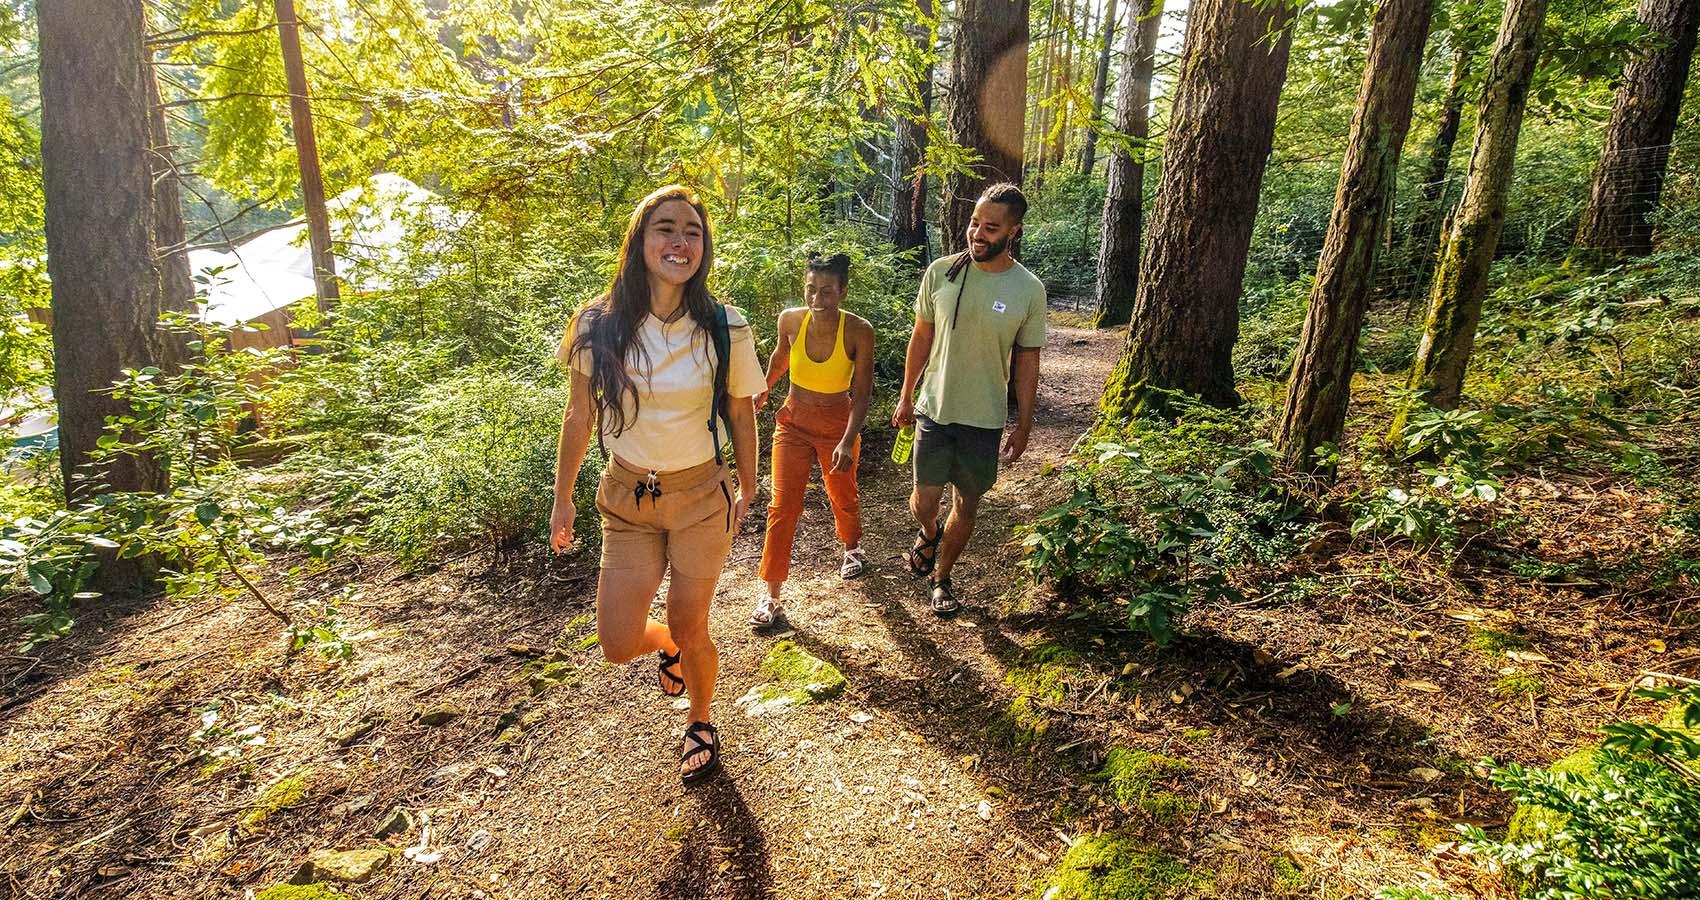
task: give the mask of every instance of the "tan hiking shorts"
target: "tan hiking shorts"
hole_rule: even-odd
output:
[[[601,568],[612,570],[647,569],[659,577],[670,563],[675,573],[697,578],[717,578],[729,554],[734,535],[733,526],[734,496],[730,473],[725,466],[712,460],[687,469],[656,473],[635,471],[616,459],[609,462],[598,484],[597,506],[602,522]]]

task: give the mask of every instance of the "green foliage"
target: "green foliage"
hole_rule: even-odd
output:
[[[97,570],[96,550],[114,551],[119,545],[102,535],[101,520],[93,507],[76,510],[56,510],[40,518],[24,516],[0,526],[0,572],[9,582],[25,584],[46,608],[39,612],[29,613],[18,620],[30,630],[19,649],[23,653],[66,634],[74,624],[72,604],[97,598],[101,594],[84,589]]]
[[[434,551],[481,546],[497,551],[512,551],[529,535],[539,534],[546,526],[554,492],[556,452],[565,392],[558,378],[538,384],[504,372],[474,370],[430,387],[411,413],[409,430],[386,441],[382,449],[383,465],[371,475],[381,480],[381,500],[369,526],[373,539],[396,550],[404,559],[419,560]],[[581,471],[579,497],[593,496],[600,467],[589,463]],[[584,517],[575,530],[580,541],[590,537],[592,520]]]
[[[1418,543],[1455,545],[1468,518],[1498,500],[1503,489],[1503,475],[1480,430],[1485,415],[1476,411],[1426,409],[1409,417],[1400,442],[1414,463],[1369,461],[1363,466],[1372,490],[1356,504],[1357,516],[1350,529],[1354,535],[1370,532],[1398,535]]]
[[[1700,688],[1642,690],[1643,698],[1678,701],[1678,710],[1667,723],[1619,723],[1607,726],[1601,750],[1591,756],[1592,766],[1566,771],[1533,769],[1510,762],[1493,770],[1494,785],[1515,795],[1520,803],[1557,814],[1541,829],[1494,840],[1474,825],[1465,827],[1464,851],[1497,861],[1519,877],[1530,896],[1544,900],[1627,897],[1668,898],[1688,897],[1700,879],[1700,779],[1695,770],[1700,748],[1692,733],[1700,723]]]
[[[1101,234],[1100,223],[1103,209],[1105,185],[1101,179],[1084,177],[1076,173],[1057,172],[1044,179],[1036,189],[1028,192],[1030,204],[1021,239],[1021,257],[1023,264],[1042,280],[1051,294],[1091,297],[1095,291],[1097,259]]]
[[[1093,446],[1094,457],[1072,464],[1068,472],[1074,488],[1069,499],[1042,512],[1031,524],[1016,528],[1026,555],[1022,564],[1035,579],[1050,578],[1066,590],[1084,589],[1091,595],[1118,597],[1131,624],[1145,629],[1160,646],[1172,639],[1179,618],[1195,602],[1220,602],[1238,597],[1226,574],[1238,564],[1278,562],[1309,534],[1310,526],[1298,520],[1302,511],[1276,474],[1277,453],[1266,441],[1243,442],[1247,423],[1236,414],[1180,401],[1177,422],[1143,418],[1127,425],[1125,441],[1102,441]],[[1078,614],[1093,613],[1089,603]]]

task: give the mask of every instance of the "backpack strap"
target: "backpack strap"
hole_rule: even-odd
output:
[[[729,409],[728,387],[730,347],[730,329],[726,307],[722,304],[715,302],[713,316],[714,320],[711,332],[715,353],[713,376],[713,395],[708,426],[712,437],[717,465],[723,465],[719,425],[722,417]]]

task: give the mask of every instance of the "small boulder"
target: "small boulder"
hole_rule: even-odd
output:
[[[377,875],[387,867],[391,858],[390,850],[379,848],[362,850],[338,851],[325,850],[314,853],[310,859],[315,881],[332,881],[342,883],[364,883]]]
[[[410,810],[401,806],[396,806],[380,822],[374,832],[375,836],[381,838],[409,833],[415,826],[415,820]]]
[[[452,702],[447,701],[422,709],[417,715],[416,720],[419,724],[434,727],[445,725],[465,714],[464,708]]]

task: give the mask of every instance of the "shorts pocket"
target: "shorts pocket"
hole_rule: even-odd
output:
[[[730,535],[732,522],[731,517],[733,509],[733,505],[727,480],[723,477],[718,483],[725,502],[725,530]]]

